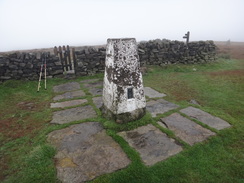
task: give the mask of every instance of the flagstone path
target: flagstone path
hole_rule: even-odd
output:
[[[163,99],[160,99],[156,100],[152,100],[148,101],[146,105],[146,109],[151,113],[152,117],[156,117],[157,114],[162,114],[171,110],[178,108],[179,106],[175,104],[169,102]]]
[[[62,108],[69,107],[82,104],[85,103],[89,102],[85,99],[78,99],[76,100],[67,101],[61,102],[51,103],[50,106],[51,104],[51,108]]]
[[[174,139],[170,138],[164,133],[154,126],[150,124],[146,125],[148,126],[143,126],[136,129],[130,131],[126,131],[118,133],[118,135],[122,136],[129,144],[131,146],[137,150],[139,152],[143,162],[147,165],[152,165],[169,157],[178,153],[182,150],[181,146],[176,144]]]
[[[149,97],[150,98],[159,98],[167,96],[166,95],[162,93],[160,93],[157,91],[149,87],[144,87],[144,89],[145,95]]]
[[[215,133],[209,130],[186,118],[177,113],[174,113],[164,118],[160,118],[161,122],[157,122],[160,126],[163,122],[165,124],[166,128],[168,128],[173,131],[176,135],[178,137],[189,144],[192,145],[198,142],[204,141],[207,138],[211,136],[215,135]]]
[[[101,123],[87,121],[82,123],[69,126],[63,129],[51,132],[48,136],[48,142],[52,144],[57,150],[56,158],[57,177],[62,182],[72,183],[88,181],[104,174],[113,172],[127,167],[131,161],[123,151],[118,143],[115,142],[112,137],[108,136]],[[158,116],[160,120],[157,122],[162,128],[166,128],[174,133],[176,137],[192,146],[207,139],[217,134],[208,129],[221,130],[232,126],[225,121],[201,110],[190,106],[183,109],[179,109],[180,106],[163,99],[166,95],[155,90],[149,87],[145,87],[144,90],[148,99],[146,109],[154,117]],[[96,110],[100,108],[103,104],[102,97],[102,92],[103,82],[97,79],[91,79],[78,82],[71,82],[53,87],[53,91],[58,94],[53,99],[54,102],[50,104],[51,108],[55,109],[51,123],[56,125],[70,123],[74,121],[86,120],[98,117]],[[129,131],[123,131],[118,133],[128,144],[138,152],[143,163],[148,166],[151,166],[158,162],[162,161],[182,151],[183,147],[176,139],[170,138],[158,128],[152,124],[148,124]],[[202,123],[209,125],[209,129],[199,125]],[[175,112],[165,116],[165,113],[173,110]],[[198,124],[191,119],[202,122]],[[182,114],[184,114],[189,117],[183,117]],[[93,102],[93,106],[88,101]]]
[[[77,90],[79,91],[67,92],[63,94],[59,95],[58,95],[53,98],[54,101],[58,101],[64,99],[70,99],[74,98],[81,97],[85,96],[85,93],[81,90]]]
[[[231,126],[230,124],[223,120],[217,117],[215,117],[213,116],[208,113],[196,108],[192,107],[188,107],[179,111],[187,115],[192,118],[194,118],[209,126],[218,130],[220,130]]]
[[[106,173],[110,173],[117,170],[124,168],[129,165],[131,161],[128,158],[121,148],[111,137],[107,135],[101,124],[97,122],[88,122],[75,125],[59,130],[51,132],[48,136],[48,141],[57,149],[57,153],[55,157],[56,161],[57,175],[58,179],[66,183],[78,183],[91,180],[98,176]]]

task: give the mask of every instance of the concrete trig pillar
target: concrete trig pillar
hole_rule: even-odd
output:
[[[142,75],[140,71],[140,67],[139,58],[137,50],[136,40],[133,38],[128,38],[124,39],[108,39],[107,42],[106,54],[105,69],[104,79],[103,98],[103,104],[102,111],[104,116],[110,119],[114,119],[119,123],[123,123],[136,120],[141,118],[145,113],[146,102],[144,93]]]

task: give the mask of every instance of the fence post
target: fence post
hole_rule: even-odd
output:
[[[70,70],[72,70],[72,66],[70,54],[70,49],[68,44],[67,46],[67,56]]]
[[[190,34],[189,30],[185,35],[185,36],[182,37],[185,39],[186,39],[186,45],[188,46]]]
[[[58,55],[58,51],[56,45],[54,48],[54,55],[57,56]]]
[[[77,63],[76,60],[75,52],[75,48],[72,48],[72,54],[74,65],[74,69],[76,74]]]
[[[64,63],[63,62],[62,49],[60,45],[59,48],[58,52],[59,56],[63,69],[64,72]]]
[[[63,44],[63,49],[64,59],[66,71],[68,71],[68,67],[67,58],[67,54],[65,46]]]

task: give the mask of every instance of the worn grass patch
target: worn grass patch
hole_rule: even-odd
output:
[[[120,125],[101,117],[101,113],[92,102],[92,97],[86,89],[85,92],[87,95],[81,98],[87,99],[89,104],[96,110],[98,117],[93,119],[83,120],[61,125],[49,125],[54,110],[50,109],[50,103],[55,95],[52,90],[53,85],[63,84],[70,81],[62,79],[52,79],[48,80],[48,88],[46,91],[41,88],[40,92],[36,92],[37,86],[37,81],[8,81],[0,85],[0,181],[7,182],[57,182],[55,164],[53,158],[56,152],[46,141],[47,134],[54,130],[65,128],[71,125],[88,121],[99,121],[104,127],[108,135],[118,142],[124,151],[132,161],[128,167],[119,171],[101,176],[91,182],[117,183],[132,182],[139,183],[170,182],[243,182],[244,168],[244,125],[243,121],[244,117],[244,92],[243,60],[219,60],[219,62],[209,64],[195,65],[173,65],[162,67],[149,67],[147,74],[143,77],[145,86],[151,87],[160,92],[167,94],[166,100],[170,101],[179,105],[179,108],[154,118],[148,113],[143,118],[132,123]],[[190,105],[199,108],[229,122],[233,126],[218,132],[216,136],[212,137],[205,141],[197,144],[192,147],[176,138],[173,132],[160,126],[156,123],[160,117],[164,117]],[[123,138],[117,135],[119,131],[130,130],[151,123],[169,136],[181,142],[184,149],[182,152],[164,161],[148,167],[143,164],[139,155]],[[89,77],[81,77],[71,81],[79,81],[89,79],[97,79],[102,80],[104,75],[101,74]],[[188,102],[193,99],[201,105],[195,105]],[[81,83],[82,90],[85,86]]]

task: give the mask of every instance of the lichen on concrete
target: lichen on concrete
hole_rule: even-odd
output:
[[[104,109],[103,112],[104,116],[114,116],[115,118],[126,122],[140,118],[145,114],[146,101],[145,98],[143,86],[142,75],[140,71],[139,57],[138,55],[136,41],[134,38],[129,38],[127,39],[108,39],[107,42],[105,69],[104,81],[103,96]],[[131,98],[128,98],[128,88],[132,93]],[[127,119],[120,116],[127,116],[131,116]]]

